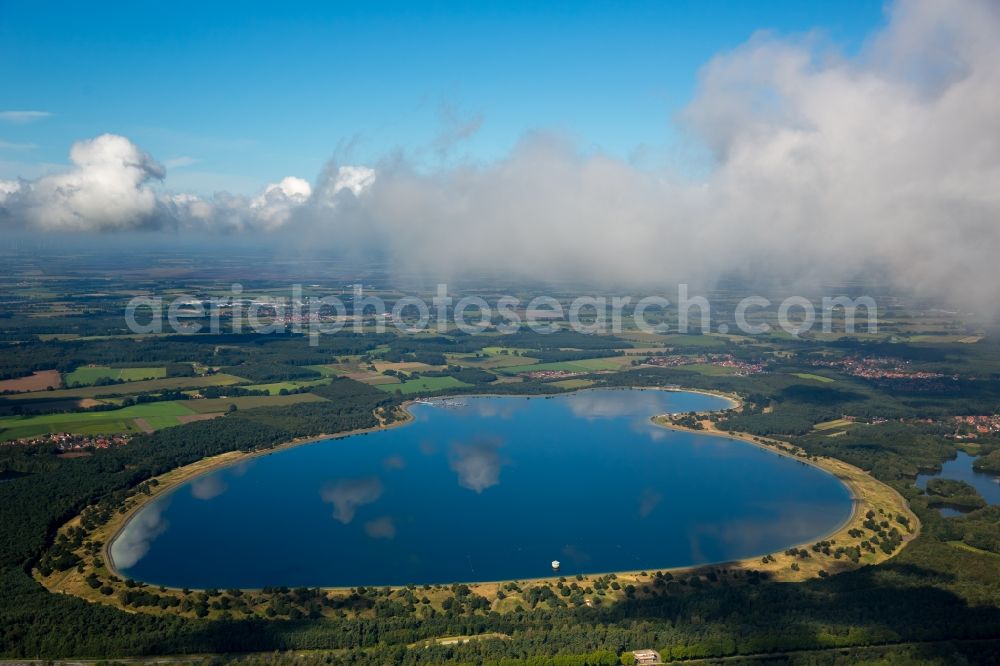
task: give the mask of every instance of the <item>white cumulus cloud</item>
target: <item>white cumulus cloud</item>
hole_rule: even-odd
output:
[[[818,36],[759,35],[704,64],[694,97],[678,118],[685,137],[705,147],[714,161],[709,173],[695,182],[666,170],[645,170],[601,152],[585,151],[555,134],[528,133],[507,157],[490,163],[463,161],[427,168],[394,154],[372,167],[331,163],[313,183],[287,177],[251,197],[222,192],[209,197],[155,191],[150,184],[163,177],[163,168],[123,137],[103,136],[73,146],[71,171],[59,175],[0,184],[0,220],[41,230],[107,230],[168,227],[191,231],[269,233],[264,242],[305,252],[378,253],[400,271],[446,278],[465,273],[504,272],[516,277],[578,279],[615,283],[679,280],[698,283],[724,274],[753,275],[764,272],[796,281],[824,282],[875,273],[922,294],[953,297],[968,303],[1000,302],[1000,265],[994,257],[1000,236],[1000,5],[990,0],[900,0],[888,7],[888,23],[856,54],[844,54]],[[453,132],[459,138],[477,129],[475,118]]]
[[[65,173],[40,178],[34,181],[22,181],[15,191],[8,193],[3,202],[13,203],[22,221],[35,228],[54,231],[108,230],[132,228],[146,224],[152,219],[158,198],[148,182],[164,178],[165,171],[161,165],[124,137],[106,134],[93,139],[76,142],[69,153],[73,168]]]
[[[268,185],[262,193],[252,199],[249,207],[252,214],[256,219],[259,227],[265,230],[272,230],[282,227],[288,220],[293,210],[307,201],[311,195],[312,189],[310,185],[306,180],[295,177],[287,177],[276,184]]]

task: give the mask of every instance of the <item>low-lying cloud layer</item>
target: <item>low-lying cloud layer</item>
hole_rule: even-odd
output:
[[[700,182],[643,169],[603,154],[585,154],[569,142],[547,134],[528,134],[507,158],[490,164],[465,163],[429,171],[396,156],[370,168],[332,164],[312,183],[288,177],[254,197],[220,193],[208,198],[162,191],[154,185],[165,176],[163,167],[123,137],[107,135],[73,145],[70,172],[32,181],[0,182],[0,216],[5,224],[46,231],[166,228],[190,232],[246,232],[301,251],[378,252],[402,269],[440,276],[486,270],[536,278],[586,278],[621,281],[686,280],[765,269],[780,276],[831,280],[877,269],[902,286],[935,295],[964,296],[968,302],[1000,296],[1000,270],[993,256],[1000,245],[1000,124],[1000,6],[988,0],[904,0],[890,7],[888,25],[855,56],[843,56],[815,35],[786,39],[763,34],[704,65],[695,97],[678,119],[689,135],[703,143],[715,158],[712,172]],[[478,128],[477,118],[455,140]]]

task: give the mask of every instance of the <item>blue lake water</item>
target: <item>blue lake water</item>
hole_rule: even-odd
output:
[[[974,471],[973,464],[976,458],[962,451],[958,451],[955,459],[943,463],[941,472],[935,473],[918,475],[916,482],[917,488],[926,489],[927,481],[932,478],[940,478],[964,481],[973,486],[988,504],[996,505],[1000,503],[1000,479],[990,474]],[[947,507],[940,507],[941,514],[947,517],[963,515],[960,511]]]
[[[810,465],[728,438],[668,430],[650,423],[651,415],[727,408],[724,399],[693,393],[625,389],[584,391],[552,398],[463,397],[459,407],[414,404],[414,422],[393,429],[314,443],[260,456],[186,482],[142,508],[112,545],[112,557],[123,575],[152,583],[180,587],[344,586],[521,579],[551,575],[550,561],[560,559],[565,574],[651,569],[724,561],[772,552],[828,534],[850,516],[852,502],[847,488],[832,476]]]

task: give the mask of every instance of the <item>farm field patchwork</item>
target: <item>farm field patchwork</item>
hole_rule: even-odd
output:
[[[841,418],[834,420],[818,423],[813,426],[813,429],[819,431],[825,431],[854,425],[854,421],[847,419]]]
[[[135,394],[173,389],[193,389],[208,386],[218,386],[245,383],[239,378],[225,374],[218,374],[205,376],[167,378],[130,382],[121,385],[97,386],[51,391],[17,394],[8,397],[14,399],[32,399],[43,397],[51,399],[62,398],[92,398],[104,395],[121,394]]]
[[[391,384],[376,384],[377,388],[389,392],[401,391],[404,395],[408,394],[426,391],[436,391],[457,388],[469,387],[470,385],[450,376],[442,377],[422,377],[415,379],[411,379],[404,382]]]
[[[793,376],[803,379],[811,380],[823,383],[832,383],[836,381],[829,377],[824,376],[810,373],[793,373]]]
[[[89,386],[102,379],[108,379],[127,382],[164,378],[167,370],[163,367],[145,367],[117,368],[105,366],[85,366],[76,368],[73,372],[66,374],[64,378],[66,386]]]
[[[494,368],[495,371],[507,374],[517,374],[523,372],[548,371],[557,371],[589,373],[599,371],[616,370],[629,364],[631,359],[623,356],[584,359],[572,361],[518,365],[500,368]]]
[[[296,381],[277,382],[262,384],[258,384],[242,387],[251,390],[267,390],[273,396],[279,395],[282,389],[290,391],[304,387],[310,387],[328,383],[329,379],[322,379],[318,380]]]
[[[242,410],[263,407],[283,406],[292,404],[310,402],[324,402],[325,398],[309,393],[302,394],[261,396],[249,396],[195,400],[185,402],[192,412],[200,414],[226,412],[231,404]]]
[[[572,379],[562,380],[550,383],[553,385],[563,389],[574,390],[588,387],[594,384],[594,380],[573,378]]]
[[[59,388],[61,385],[61,378],[57,370],[46,370],[44,371],[39,371],[27,376],[4,380],[0,380],[0,392],[12,391],[13,392],[21,392],[42,391],[47,389],[47,387]]]
[[[165,427],[181,424],[177,417],[196,413],[181,402],[166,401],[142,404],[115,410],[69,413],[61,413],[26,416],[14,416],[0,417],[0,439],[5,440],[36,436],[50,432],[68,432],[82,434],[125,432],[136,432],[142,429],[134,423],[134,419],[145,419],[154,428]]]
[[[731,375],[736,372],[735,368],[716,365],[708,363],[697,363],[678,366],[678,369],[691,371],[708,376],[722,376]]]
[[[334,377],[348,374],[349,371],[341,367],[334,365],[329,365],[321,364],[319,365],[311,365],[303,366],[321,373],[325,377]]]

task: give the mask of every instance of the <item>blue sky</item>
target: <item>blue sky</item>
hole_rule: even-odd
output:
[[[52,115],[21,123],[0,119],[0,178],[34,177],[64,166],[72,142],[110,131],[128,137],[168,167],[168,187],[205,193],[221,189],[247,193],[289,174],[312,180],[338,150],[350,163],[371,163],[397,149],[430,166],[443,160],[492,160],[507,154],[522,134],[537,128],[565,133],[585,149],[601,150],[637,162],[689,161],[671,126],[672,117],[692,96],[699,68],[714,55],[735,48],[760,29],[785,35],[818,30],[849,53],[885,21],[880,1],[807,2],[798,1],[557,2],[180,3],[54,3],[5,1],[0,6],[0,111],[41,111]],[[478,131],[444,157],[433,147],[442,133],[463,125],[478,126]]]

